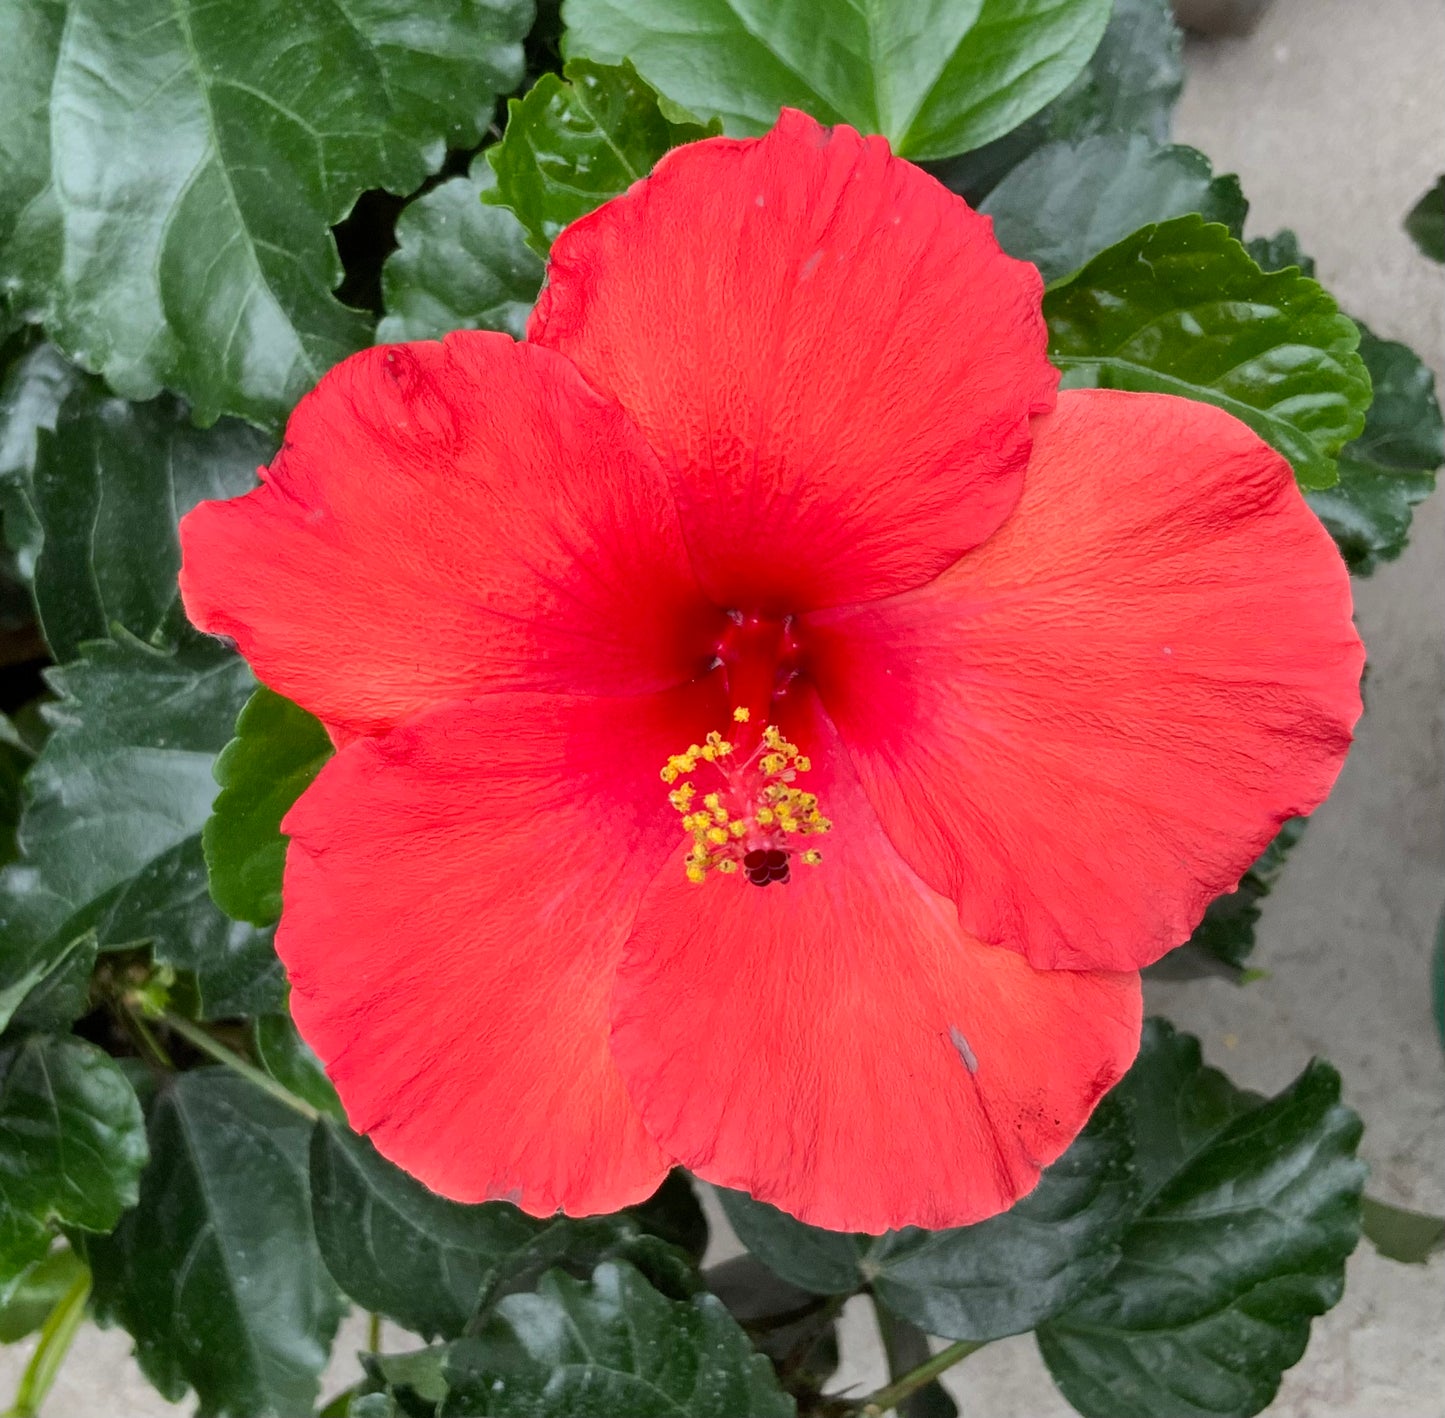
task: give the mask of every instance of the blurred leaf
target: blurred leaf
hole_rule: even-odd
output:
[[[41,429],[54,430],[61,406],[72,391],[84,383],[94,383],[47,341],[30,347],[6,369],[0,385],[0,511],[3,515],[6,545],[15,553],[18,572],[26,579],[31,579],[43,536],[33,506],[33,475],[36,462],[38,433]]]
[[[1283,229],[1268,237],[1255,237],[1246,243],[1246,248],[1251,258],[1265,271],[1276,271],[1296,267],[1305,275],[1311,277],[1315,276],[1315,261],[1301,250],[1296,233],[1289,229]]]
[[[1301,485],[1324,488],[1336,480],[1334,453],[1362,431],[1370,396],[1369,377],[1357,352],[1359,331],[1318,284],[1296,272],[1263,273],[1223,227],[1187,216],[1144,228],[1094,258],[1083,269],[1045,293],[1044,308],[1050,331],[1050,358],[1062,369],[1064,388],[1097,387],[1170,393],[1213,403],[1241,419],[1290,459]]]
[[[1445,174],[1421,198],[1405,218],[1405,229],[1421,252],[1436,262],[1445,262]]]
[[[1372,379],[1374,395],[1361,436],[1345,447],[1339,456],[1339,481],[1334,487],[1308,493],[1308,500],[1334,538],[1354,574],[1369,575],[1380,563],[1397,558],[1407,543],[1414,508],[1435,489],[1436,471],[1445,461],[1445,434],[1432,371],[1404,344],[1380,339],[1362,325],[1360,352]]]
[[[347,1410],[348,1418],[371,1418],[374,1413],[380,1418],[435,1418],[438,1407],[447,1394],[447,1384],[442,1371],[446,1348],[438,1347],[399,1354],[364,1354],[360,1356],[367,1375],[369,1391],[352,1400]]]
[[[283,873],[287,843],[280,830],[282,818],[335,751],[329,736],[319,721],[298,706],[263,686],[256,689],[239,713],[234,736],[214,762],[214,778],[220,789],[203,829],[202,838],[212,898],[231,918],[260,926],[272,925],[281,917]]]
[[[23,777],[34,757],[7,714],[0,713],[0,866],[12,860],[18,851],[16,833],[21,809]]]
[[[88,1269],[70,1247],[61,1246],[25,1268],[12,1284],[7,1295],[4,1286],[0,1286],[0,1344],[12,1344],[39,1329],[56,1306]]]
[[[1396,1262],[1410,1264],[1426,1264],[1432,1255],[1445,1248],[1445,1217],[1417,1211],[1383,1202],[1366,1195],[1362,1200],[1362,1232],[1381,1255]]]
[[[406,206],[395,226],[398,249],[388,257],[383,270],[383,299],[387,312],[376,333],[380,343],[438,338],[455,329],[492,329],[523,338],[527,319],[542,281],[544,265],[526,245],[524,229],[510,210],[485,204],[481,198],[495,187],[496,178],[484,153],[477,155],[466,177],[451,178]]]
[[[887,1362],[890,1382],[895,1382],[929,1359],[932,1353],[927,1334],[917,1326],[895,1314],[874,1295],[874,1305],[877,1323]],[[960,1409],[938,1381],[934,1380],[913,1392],[896,1407],[899,1418],[957,1418]]]
[[[687,1253],[697,1262],[701,1261],[709,1240],[709,1225],[687,1172],[675,1167],[650,1199],[628,1209],[627,1214],[637,1219],[645,1230]]]
[[[52,185],[30,200],[16,227],[5,264],[14,273],[17,309],[42,322],[60,345],[127,398],[150,399],[162,385],[187,394],[203,423],[230,412],[274,428],[321,372],[369,340],[369,319],[331,296],[343,273],[329,230],[370,187],[409,193],[440,166],[448,147],[474,147],[490,121],[495,98],[519,81],[532,5],[525,0],[351,0],[344,8],[255,0],[240,25],[232,8],[187,0],[72,0],[55,60],[49,100]],[[41,46],[37,44],[22,100],[42,83]]]
[[[122,633],[117,641],[91,643],[77,662],[50,673],[60,699],[45,710],[54,730],[28,777],[29,800],[19,829],[23,858],[0,872],[0,929],[17,957],[49,968],[86,930],[94,930],[102,950],[152,942],[158,959],[196,973],[206,1017],[278,1007],[285,995],[268,933],[225,919],[209,899],[199,837],[217,789],[210,768],[254,682],[244,662],[214,642],[188,633],[174,651],[155,650]]]
[[[96,1047],[71,1036],[33,1034],[0,1050],[0,1214],[0,1293],[49,1251],[56,1223],[97,1233],[110,1230],[137,1197],[137,1181],[147,1156],[143,1118],[134,1091],[116,1064]]]
[[[34,590],[44,632],[57,661],[73,660],[85,641],[106,638],[117,623],[138,639],[157,646],[173,644],[185,625],[176,582],[181,560],[177,528],[179,519],[203,498],[229,498],[254,488],[257,468],[275,451],[267,436],[231,419],[203,432],[192,427],[185,406],[169,397],[138,405],[105,395],[94,381],[86,381],[68,395],[51,430],[39,430],[30,498],[43,534],[34,571]]]
[[[819,1293],[850,1293],[867,1284],[891,1311],[931,1334],[954,1339],[988,1340],[1028,1330],[1064,1308],[1118,1262],[1120,1237],[1133,1216],[1135,1199],[1129,1122],[1121,1105],[1105,1099],[1067,1153],[1045,1171],[1037,1188],[1005,1213],[970,1226],[931,1232],[909,1228],[874,1238],[833,1233],[808,1226],[741,1193],[718,1190],[725,1211],[744,1245],[786,1280]]]
[[[1003,136],[974,151],[938,165],[938,175],[951,187],[975,203],[1018,163],[1042,145],[1057,140],[1077,140],[1099,133],[1141,133],[1162,144],[1170,134],[1172,112],[1183,84],[1182,35],[1169,0],[1115,0],[1103,36],[1085,68],[1067,89],[1031,118]]]
[[[628,57],[657,89],[700,114],[720,116],[729,133],[760,133],[772,124],[783,105],[803,109],[825,123],[846,122],[863,132],[882,133],[900,155],[914,159],[947,157],[974,148],[1009,131],[1065,89],[1080,73],[1099,42],[1109,15],[1109,0],[972,0],[861,7],[844,0],[564,0],[567,52],[613,63]]]
[[[288,1014],[265,1014],[254,1020],[252,1027],[252,1045],[257,1058],[268,1073],[293,1094],[328,1116],[344,1121],[344,1109],[319,1059],[300,1036]]]
[[[201,1068],[169,1079],[152,1108],[149,1125],[151,1160],[141,1180],[140,1199],[110,1239],[90,1243],[97,1313],[103,1321],[120,1321],[133,1335],[141,1368],[165,1397],[178,1402],[189,1384],[197,1393],[199,1417],[288,1418],[311,1411],[343,1308],[317,1252],[308,1203],[307,1158],[309,1123],[249,1082],[221,1068]]]
[[[1133,1110],[1136,1156],[1144,1189],[1143,1209],[1124,1237],[1120,1264],[1070,1309],[1038,1328],[1038,1343],[1052,1375],[1070,1403],[1087,1418],[1248,1418],[1271,1402],[1283,1371],[1299,1359],[1308,1340],[1309,1320],[1339,1301],[1345,1260],[1358,1241],[1364,1166],[1354,1155],[1361,1132],[1359,1117],[1339,1103],[1339,1075],[1317,1060],[1277,1097],[1261,1101],[1201,1065],[1197,1041],[1151,1019],[1137,1063],[1115,1092]]]
[[[1042,146],[1017,166],[994,188],[979,208],[993,217],[997,239],[1008,253],[1038,265],[1047,282],[1068,274],[1140,227],[1190,213],[1200,213],[1206,221],[1223,223],[1238,237],[1248,208],[1235,176],[1214,177],[1208,158],[1194,149],[1181,146],[1162,147],[1142,133],[1111,133]]]
[[[1187,979],[1220,974],[1240,984],[1244,967],[1255,946],[1255,930],[1262,913],[1260,902],[1270,894],[1293,846],[1303,834],[1307,819],[1297,818],[1286,821],[1259,859],[1245,873],[1236,889],[1213,900],[1189,941],[1168,954],[1148,970],[1151,978]]]
[[[720,132],[719,124],[704,125],[690,114],[680,118],[666,110],[657,93],[626,60],[614,67],[576,58],[568,62],[561,77],[546,73],[524,98],[509,100],[507,124],[502,141],[485,150],[497,181],[482,194],[482,202],[508,207],[518,218],[534,251],[545,256],[560,230],[644,177],[668,149]]]
[[[793,1418],[794,1401],[783,1392],[767,1359],[752,1352],[741,1329],[714,1295],[702,1294],[685,1303],[661,1296],[633,1267],[611,1261],[598,1267],[589,1284],[555,1271],[543,1277],[534,1294],[512,1294],[501,1301],[476,1337],[457,1341],[448,1348],[443,1370],[450,1389],[440,1413],[475,1418],[727,1418]]]

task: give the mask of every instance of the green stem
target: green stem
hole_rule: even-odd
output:
[[[945,1348],[892,1383],[878,1390],[863,1401],[861,1412],[865,1418],[879,1418],[895,1408],[913,1393],[983,1346],[986,1341],[958,1341]]]
[[[375,1354],[380,1352],[382,1341],[382,1317],[380,1313],[372,1312],[369,1317],[368,1328],[368,1351]]]
[[[193,1023],[181,1016],[166,1012],[161,1016],[167,1027],[200,1051],[244,1077],[294,1111],[314,1122],[321,1116],[317,1110],[284,1087],[268,1074],[245,1060]]]
[[[37,1346],[22,1376],[14,1402],[4,1418],[35,1418],[54,1382],[83,1320],[91,1291],[91,1274],[87,1268],[82,1270],[70,1287],[57,1303],[43,1325]]]

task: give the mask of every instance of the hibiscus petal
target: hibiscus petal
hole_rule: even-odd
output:
[[[299,405],[262,487],[240,499],[203,503],[183,520],[181,586],[189,616],[202,630],[234,638],[261,678],[343,732],[380,733],[425,706],[501,688],[620,694],[660,689],[689,679],[715,650],[717,618],[699,599],[668,488],[654,456],[620,410],[590,389],[564,359],[496,333],[461,331],[443,341],[371,348],[337,365]]]
[[[594,386],[617,397],[659,453],[673,478],[690,549],[704,585],[721,604],[777,613],[886,594],[921,583],[992,533],[1017,500],[1029,446],[1028,416],[1052,406],[1057,375],[1046,359],[1038,272],[1000,252],[988,220],[914,165],[890,156],[886,142],[788,110],[762,140],[707,140],[672,151],[648,178],[565,230],[552,247],[548,280],[529,325],[528,338],[566,353]]]
[[[818,866],[795,865],[789,883],[762,888],[715,874],[699,887],[686,882],[680,860],[664,870],[648,890],[618,973],[612,1038],[614,1054],[647,1128],[677,1159],[710,1182],[743,1189],[817,1226],[875,1233],[909,1224],[937,1228],[971,1223],[1003,1210],[1035,1186],[1040,1169],[1059,1156],[1136,1054],[1142,1015],[1138,975],[1036,971],[1015,953],[983,946],[960,932],[954,906],[921,882],[893,849],[827,727],[815,722],[786,726],[814,756],[809,784],[834,822]]]
[[[1062,395],[1057,410],[1039,423],[1020,507],[994,538],[928,587],[888,602],[815,616],[807,628],[811,668],[889,835],[923,877],[955,899],[963,926],[981,939],[1020,950],[1038,967],[1137,968],[1188,938],[1212,898],[1234,887],[1285,819],[1314,810],[1335,782],[1357,718],[1363,650],[1352,624],[1349,578],[1335,547],[1297,490],[1286,462],[1239,422],[1213,407],[1167,396],[1081,391]]]
[[[470,1202],[505,1196],[533,1214],[609,1212],[647,1197],[670,1166],[628,1100],[607,1046],[608,1005],[615,965],[643,889],[678,839],[677,817],[658,778],[658,765],[722,711],[706,685],[624,700],[507,693],[430,709],[383,739],[361,739],[337,754],[290,812],[283,827],[291,835],[277,948],[291,978],[293,1016],[335,1083],[354,1127],[369,1134],[381,1152],[443,1195]]]

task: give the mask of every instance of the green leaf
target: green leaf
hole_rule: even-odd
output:
[[[57,1224],[93,1232],[108,1232],[137,1197],[137,1181],[148,1154],[140,1105],[125,1075],[108,1056],[90,1044],[70,1036],[34,1034],[0,1050],[0,1291],[47,1253]]]
[[[709,1242],[709,1225],[687,1172],[675,1167],[650,1199],[628,1209],[627,1214],[635,1218],[647,1232],[678,1248],[700,1264]]]
[[[1405,229],[1422,253],[1438,262],[1445,262],[1445,175],[1442,175],[1420,199],[1405,218]]]
[[[1381,1255],[1396,1262],[1408,1264],[1426,1264],[1435,1253],[1445,1248],[1445,1217],[1417,1211],[1383,1202],[1366,1195],[1362,1201],[1362,1232]]]
[[[402,212],[395,227],[398,249],[387,258],[382,275],[383,300],[387,312],[377,331],[378,342],[397,342],[438,338],[455,329],[497,329],[520,339],[543,278],[543,264],[526,245],[525,231],[510,210],[484,204],[481,198],[495,187],[496,178],[484,154],[477,155],[467,175],[450,179],[413,201]]]
[[[1315,261],[1302,251],[1295,231],[1285,228],[1267,237],[1255,237],[1245,244],[1251,258],[1265,271],[1277,271],[1297,267],[1305,276],[1315,276]]]
[[[342,272],[330,229],[370,187],[409,193],[440,166],[447,148],[476,146],[490,120],[496,96],[514,87],[523,72],[522,40],[533,14],[529,0],[357,0],[299,8],[283,0],[256,0],[239,26],[230,8],[191,0],[129,0],[121,12],[108,0],[72,0],[55,60],[49,100],[52,184],[27,204],[3,262],[13,273],[17,309],[41,321],[60,346],[130,399],[147,399],[164,386],[186,394],[203,423],[230,412],[273,427],[324,370],[369,340],[370,321],[332,296]]]
[[[476,1336],[450,1345],[443,1368],[450,1390],[440,1413],[479,1418],[662,1418],[792,1418],[795,1403],[780,1387],[768,1359],[752,1352],[741,1329],[716,1297],[704,1294],[682,1303],[662,1296],[632,1266],[611,1262],[598,1266],[589,1284],[555,1271],[543,1277],[534,1294],[514,1294],[503,1299]]]
[[[71,1248],[62,1246],[26,1267],[12,1284],[8,1293],[0,1303],[0,1344],[12,1344],[41,1328],[52,1311],[88,1269]],[[0,1295],[6,1287],[0,1286]]]
[[[372,1144],[328,1120],[316,1126],[311,1143],[311,1205],[317,1240],[328,1268],[343,1291],[360,1306],[384,1314],[425,1337],[460,1335],[477,1306],[485,1284],[502,1261],[526,1247],[546,1226],[505,1203],[464,1205],[444,1199],[377,1154]]]
[[[220,787],[202,836],[212,898],[231,918],[263,927],[280,920],[286,841],[279,828],[283,817],[335,750],[322,724],[300,707],[263,686],[253,693],[236,720],[235,734],[214,763],[214,778]]]
[[[1214,177],[1207,157],[1190,147],[1160,146],[1141,133],[1111,133],[1043,146],[1018,165],[992,191],[979,208],[993,217],[996,237],[1008,253],[1038,265],[1047,282],[1065,276],[1140,227],[1190,213],[1227,226],[1237,237],[1248,209],[1235,176]]]
[[[70,392],[51,431],[40,429],[30,496],[43,536],[34,572],[34,592],[45,636],[57,661],[73,660],[85,641],[106,638],[116,624],[152,645],[172,645],[185,626],[176,581],[181,559],[177,528],[179,519],[203,498],[229,498],[254,488],[256,470],[275,450],[265,435],[232,419],[204,431],[193,428],[184,405],[169,397],[138,405],[105,395],[93,380]]]
[[[1315,1061],[1277,1097],[1262,1101],[1201,1066],[1197,1041],[1150,1020],[1138,1061],[1116,1092],[1133,1109],[1144,1205],[1124,1237],[1121,1263],[1066,1312],[1040,1327],[1037,1340],[1049,1369],[1070,1404],[1089,1418],[1248,1418],[1271,1402],[1283,1371],[1299,1359],[1307,1343],[1310,1318],[1330,1308],[1342,1294],[1344,1262],[1358,1241],[1364,1165],[1354,1156],[1362,1128],[1357,1116],[1339,1103],[1339,1076],[1328,1065]]]
[[[544,74],[524,98],[509,100],[507,125],[502,141],[485,152],[496,177],[495,187],[482,193],[482,201],[507,207],[517,216],[534,251],[545,257],[560,230],[646,176],[666,150],[720,132],[718,124],[705,125],[690,115],[680,119],[667,115],[656,91],[625,61],[616,67],[573,58],[560,75]]]
[[[210,768],[254,682],[246,664],[214,642],[189,633],[173,651],[154,650],[123,633],[117,641],[90,643],[80,660],[49,675],[59,699],[44,711],[54,730],[28,776],[29,799],[19,832],[23,858],[0,873],[0,929],[20,958],[50,966],[87,930],[94,931],[103,950],[152,942],[157,958],[197,974],[205,1017],[278,1008],[283,1000],[280,972],[267,932],[225,919],[209,899],[199,836],[217,790]]]
[[[1172,112],[1183,84],[1182,35],[1169,0],[1114,0],[1108,24],[1086,67],[1068,88],[1029,120],[984,147],[939,165],[939,177],[975,203],[1019,162],[1043,144],[1058,140],[1076,141],[1097,133],[1142,133],[1161,144],[1169,137]]]
[[[344,1121],[344,1109],[319,1059],[300,1036],[288,1014],[265,1014],[253,1021],[252,1042],[255,1054],[266,1071],[289,1091],[326,1115]]]
[[[1404,344],[1380,339],[1362,325],[1360,353],[1371,376],[1374,394],[1361,436],[1344,448],[1339,456],[1339,481],[1334,487],[1308,493],[1308,500],[1336,541],[1353,573],[1368,576],[1380,563],[1396,558],[1407,543],[1414,508],[1435,489],[1436,471],[1445,461],[1445,432],[1432,371]]]
[[[1037,1188],[1007,1212],[974,1225],[931,1232],[908,1228],[875,1239],[817,1230],[740,1193],[718,1191],[725,1211],[743,1243],[783,1278],[816,1293],[850,1293],[866,1284],[891,1311],[931,1334],[954,1339],[988,1340],[1026,1331],[1067,1306],[1118,1262],[1120,1237],[1133,1215],[1135,1198],[1129,1122],[1121,1104],[1106,1099],[1069,1151],[1045,1171]]]
[[[24,741],[9,716],[0,712],[0,866],[11,861],[18,851],[16,832],[21,811],[23,778],[35,756]]]
[[[0,511],[3,515],[6,545],[15,553],[18,572],[28,581],[33,574],[43,535],[33,507],[33,481],[39,430],[54,430],[62,404],[74,389],[89,380],[53,344],[42,342],[29,348],[9,366],[0,385]]]
[[[1288,457],[1302,486],[1327,488],[1336,478],[1334,454],[1361,432],[1370,397],[1369,376],[1357,351],[1359,331],[1318,284],[1297,272],[1263,273],[1225,228],[1192,215],[1144,228],[1097,256],[1081,270],[1045,293],[1044,310],[1050,332],[1050,358],[1062,369],[1064,388],[1097,387],[1170,393],[1214,404],[1237,416]]]
[[[360,1355],[367,1378],[368,1391],[353,1399],[347,1409],[347,1418],[397,1418],[401,1415],[435,1418],[438,1406],[447,1395],[447,1384],[442,1371],[445,1347],[437,1347],[400,1354],[364,1354]]]
[[[26,206],[47,186],[51,173],[49,138],[50,116],[50,84],[66,15],[66,0],[0,0],[0,29],[6,40],[0,47],[0,256]]]
[[[699,114],[721,117],[727,132],[759,133],[771,125],[784,105],[803,109],[825,123],[843,122],[887,137],[898,154],[914,159],[946,157],[978,146],[1009,131],[1065,89],[1083,69],[1108,23],[1109,0],[933,0],[911,5],[857,5],[844,0],[564,0],[568,53],[614,63],[629,57],[649,83]]]
[[[202,1068],[168,1079],[150,1113],[151,1160],[141,1180],[140,1199],[109,1240],[89,1243],[98,1317],[120,1322],[133,1334],[140,1366],[163,1395],[176,1402],[190,1385],[197,1393],[199,1418],[287,1418],[311,1411],[343,1308],[317,1251],[311,1225],[307,1176],[308,1122],[253,1085],[224,1069]]]

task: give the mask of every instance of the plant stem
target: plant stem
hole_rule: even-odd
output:
[[[166,1011],[162,1018],[167,1027],[200,1051],[236,1072],[294,1111],[314,1122],[319,1119],[320,1113],[309,1104],[285,1088],[268,1074],[242,1058],[195,1024],[181,1016]]]
[[[91,1290],[91,1273],[85,1267],[55,1306],[42,1327],[37,1346],[22,1376],[14,1402],[4,1418],[35,1418],[55,1380],[84,1317]]]
[[[374,1354],[380,1352],[382,1340],[382,1315],[377,1312],[371,1312],[368,1324],[368,1351]]]
[[[913,1393],[983,1346],[986,1341],[958,1341],[945,1348],[892,1383],[878,1390],[863,1401],[861,1412],[864,1418],[881,1418]]]

